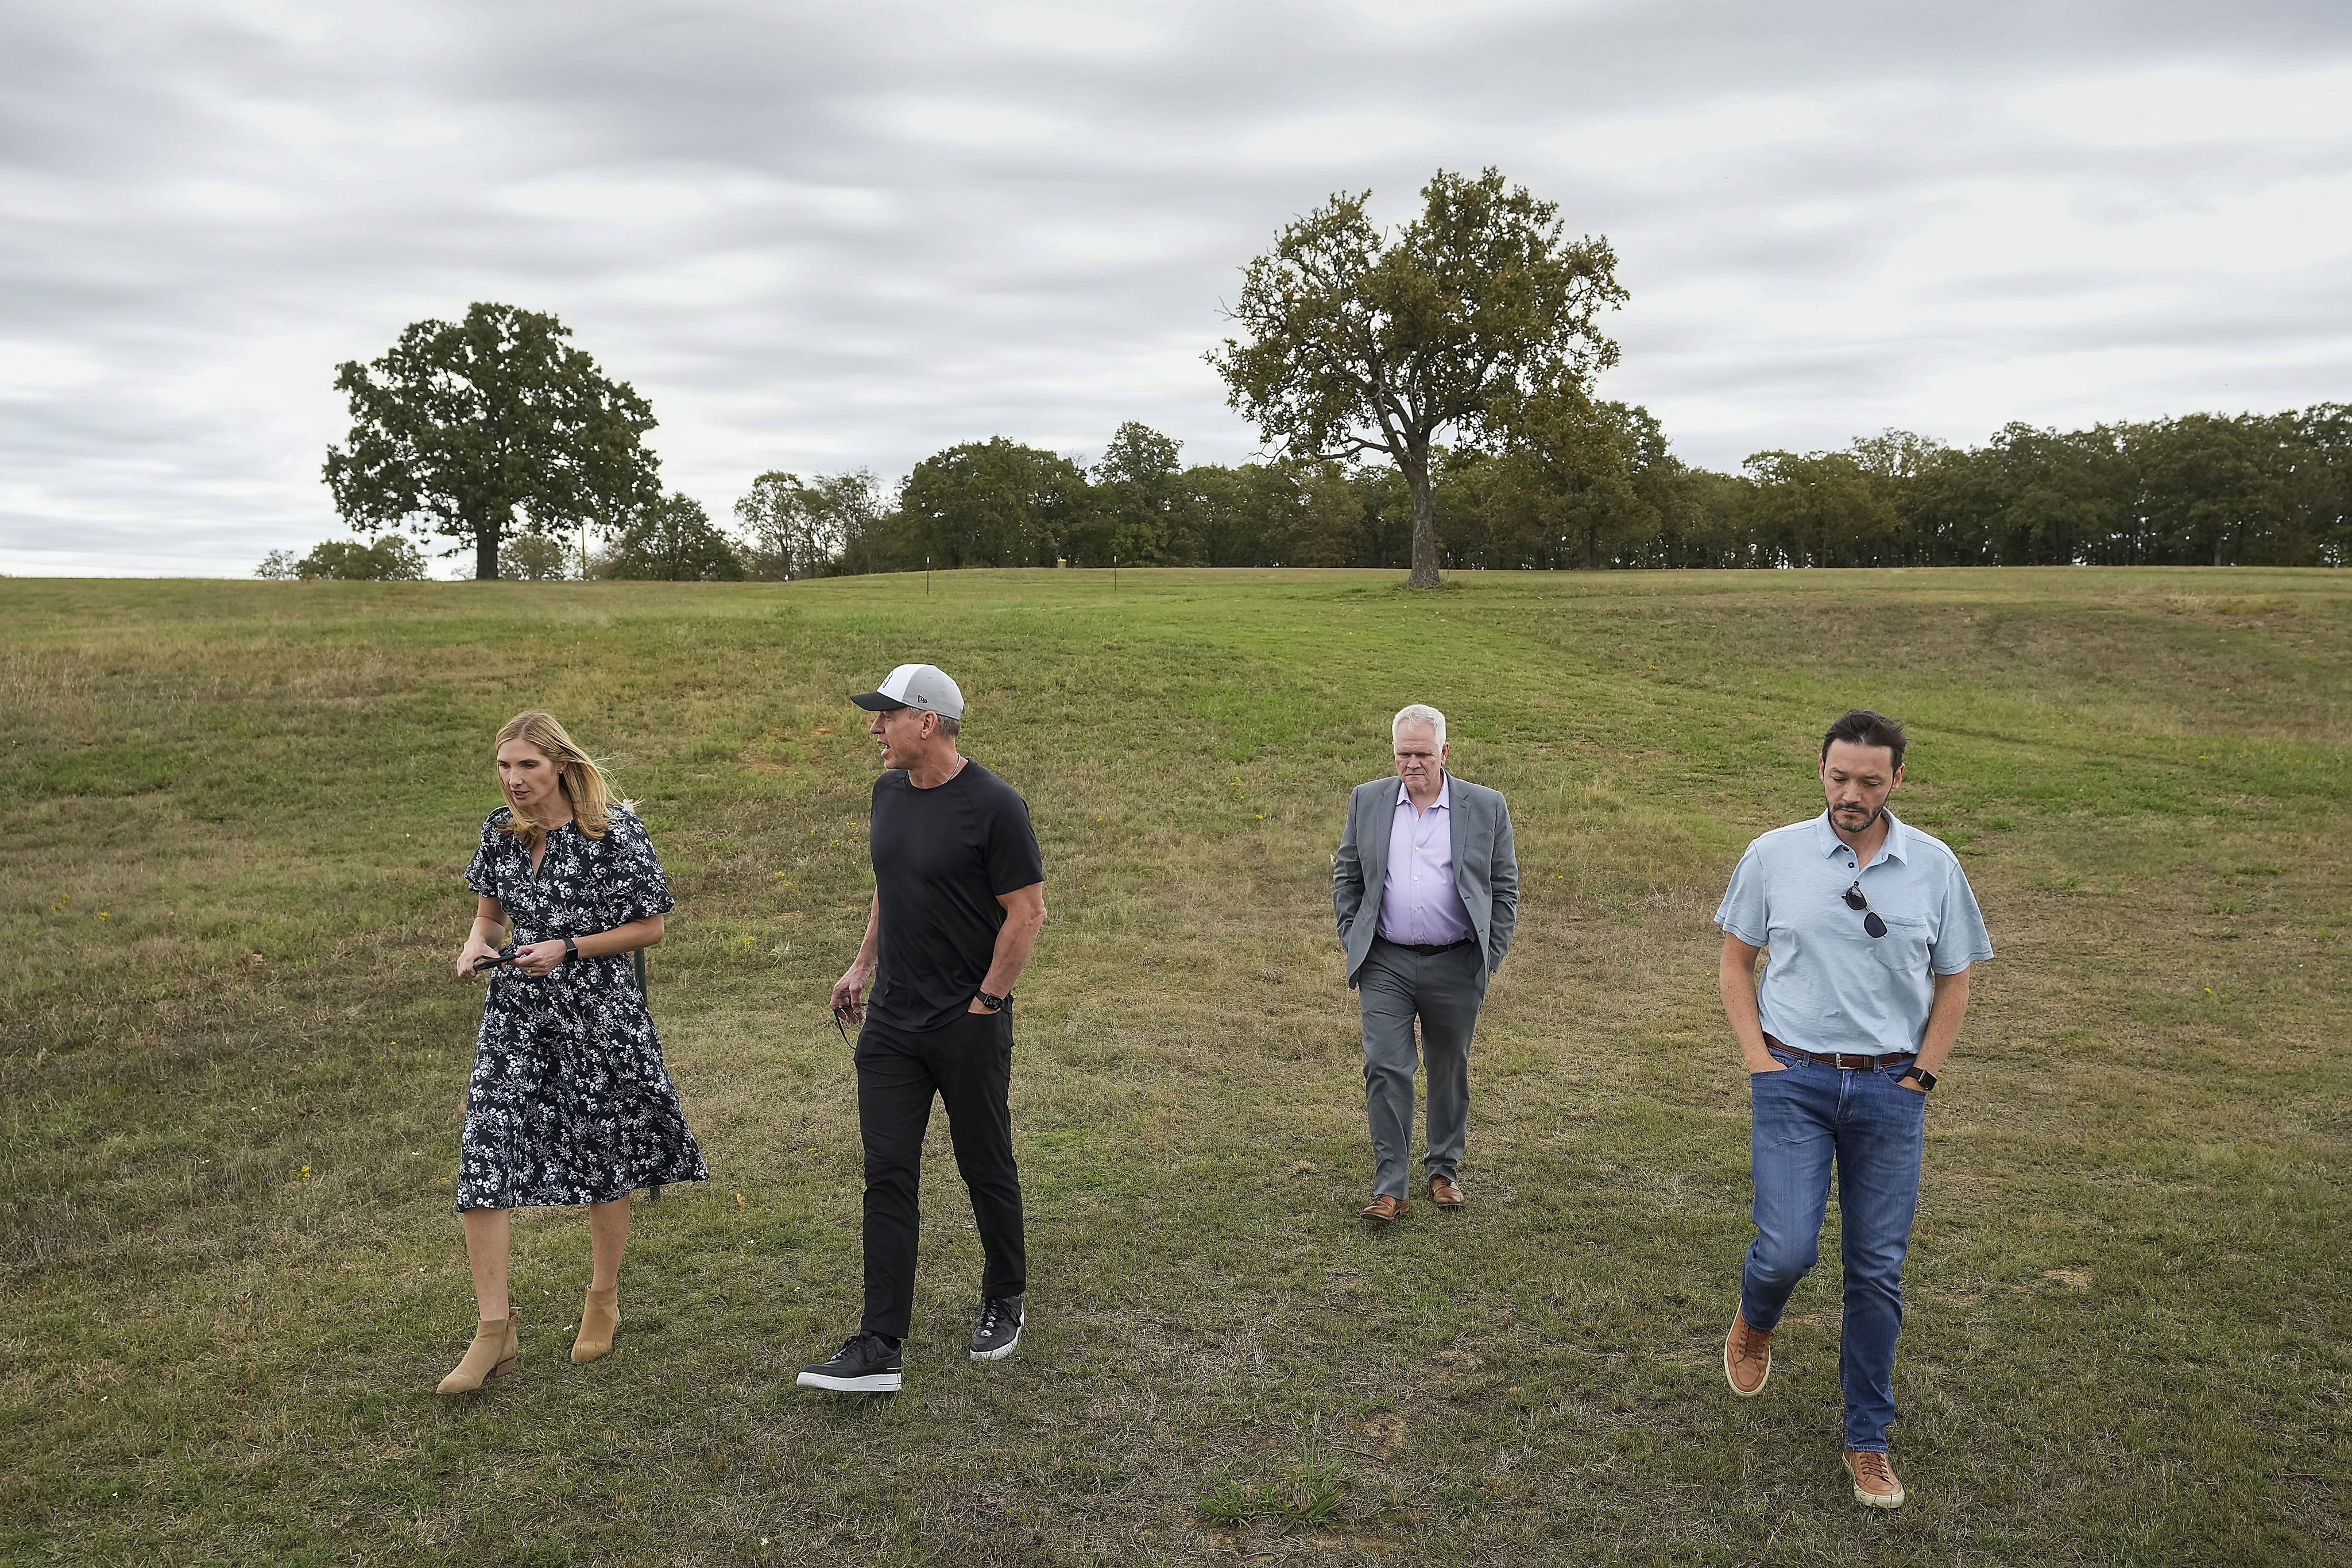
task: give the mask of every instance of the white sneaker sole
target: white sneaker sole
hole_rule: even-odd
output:
[[[852,1393],[892,1394],[901,1391],[902,1374],[896,1372],[871,1374],[861,1376],[845,1377],[804,1370],[798,1375],[795,1383],[800,1386],[835,1392]]]
[[[1722,1354],[1723,1369],[1727,1383],[1735,1396],[1745,1398],[1751,1398],[1759,1395],[1769,1381],[1771,1365],[1768,1351],[1765,1375],[1753,1389],[1741,1389],[1733,1378],[1731,1366],[1729,1335],[1727,1336]]]
[[[1864,1506],[1889,1510],[1899,1509],[1907,1499],[1907,1490],[1898,1482],[1896,1491],[1890,1496],[1866,1491],[1854,1478],[1851,1462],[1846,1463],[1855,1500]]]
[[[991,1351],[971,1351],[970,1357],[974,1362],[993,1362],[1004,1359],[1013,1354],[1020,1341],[1021,1331],[1017,1328],[1013,1339],[1000,1348]]]

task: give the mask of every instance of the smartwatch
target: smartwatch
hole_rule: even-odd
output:
[[[1922,1092],[1932,1092],[1937,1082],[1937,1075],[1915,1066],[1901,1076],[1911,1078],[1918,1083]]]
[[[564,940],[565,951],[565,959],[567,963],[579,956],[575,939],[568,936]]]
[[[1009,991],[1002,996],[992,995],[982,990],[977,993],[977,999],[984,1009],[992,1014],[1000,1011],[1011,1001],[1013,993]]]

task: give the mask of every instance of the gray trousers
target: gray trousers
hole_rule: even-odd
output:
[[[1377,937],[1357,977],[1362,1021],[1367,1114],[1376,1163],[1374,1196],[1407,1197],[1416,1066],[1425,1058],[1426,1074],[1426,1174],[1455,1178],[1466,1136],[1469,1048],[1489,978],[1480,946],[1475,942],[1439,955],[1423,955]],[[1419,1018],[1420,1047],[1417,1054],[1414,1024]]]

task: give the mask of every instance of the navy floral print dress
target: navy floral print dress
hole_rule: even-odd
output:
[[[456,1206],[458,1209],[578,1205],[619,1200],[637,1186],[707,1179],[708,1170],[663,1061],[661,1048],[626,955],[570,958],[543,978],[492,970],[467,1100]],[[528,844],[503,831],[511,810],[502,805],[487,821],[465,880],[474,891],[501,903],[520,944],[583,936],[671,910],[675,906],[646,829],[630,810],[610,806],[608,832],[593,840],[568,822],[551,832],[536,875]]]

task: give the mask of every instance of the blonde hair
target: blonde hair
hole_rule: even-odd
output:
[[[557,719],[543,712],[528,711],[513,716],[498,731],[496,747],[519,739],[541,752],[557,768],[559,786],[572,804],[574,823],[584,835],[593,839],[604,837],[610,825],[607,809],[612,798],[608,782],[593,759],[579,748]],[[526,845],[535,845],[544,831],[541,825],[511,810],[502,831],[520,838]]]

